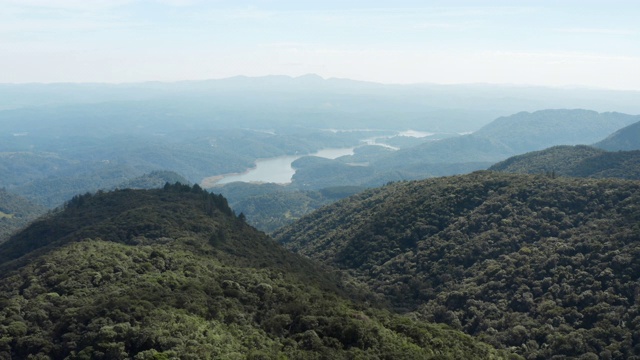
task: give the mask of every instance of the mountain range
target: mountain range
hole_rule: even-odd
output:
[[[640,92],[582,89],[570,89],[480,84],[458,85],[419,84],[409,85],[391,85],[343,79],[327,79],[311,74],[294,78],[286,76],[247,77],[241,76],[223,79],[166,83],[158,82],[120,84],[0,84],[0,110],[35,109],[36,114],[84,113],[86,119],[111,117],[110,128],[131,129],[131,119],[128,114],[136,114],[134,124],[138,124],[146,119],[154,119],[158,125],[168,126],[179,113],[184,125],[197,121],[201,125],[232,124],[238,127],[250,127],[267,122],[272,129],[275,124],[292,122],[288,126],[307,126],[311,121],[315,126],[342,127],[347,123],[352,128],[386,128],[390,125],[416,129],[416,124],[430,123],[430,131],[474,131],[497,117],[521,111],[533,111],[546,108],[587,108],[602,112],[614,110],[631,113],[640,113]],[[203,112],[210,115],[207,123],[201,121]],[[117,111],[119,116],[112,118],[111,111]],[[90,109],[101,109],[95,112]]]
[[[426,139],[420,144],[390,152],[383,152],[367,159],[367,167],[350,165],[352,157],[339,158],[335,160],[319,159],[310,160],[303,158],[294,163],[297,169],[293,182],[303,189],[316,189],[330,186],[349,185],[379,186],[389,181],[420,179],[427,177],[461,174],[488,168],[494,163],[526,152],[542,150],[550,146],[563,145],[591,144],[604,138],[621,128],[640,121],[640,116],[615,113],[598,113],[594,111],[577,109],[573,110],[542,110],[531,113],[525,112],[498,118],[471,134],[435,140]]]

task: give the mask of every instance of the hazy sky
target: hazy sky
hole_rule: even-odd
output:
[[[0,0],[0,82],[131,82],[153,80],[165,81],[220,78],[238,75],[257,76],[273,74],[296,75],[315,73],[325,77],[338,77],[389,83],[499,83],[597,87],[640,90],[640,0],[436,1],[369,1],[184,0]]]

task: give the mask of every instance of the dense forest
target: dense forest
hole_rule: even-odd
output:
[[[449,359],[472,358],[491,359],[516,358],[505,352],[499,352],[467,335],[443,325],[437,325],[394,314],[377,305],[376,297],[348,276],[326,271],[309,260],[288,252],[272,240],[245,223],[243,214],[235,216],[224,197],[206,192],[196,186],[176,184],[156,190],[120,190],[75,196],[62,208],[38,220],[0,246],[0,359],[215,359]]]
[[[467,175],[392,184],[364,192],[321,209],[276,232],[274,236],[289,249],[348,272],[391,301],[396,309],[429,321],[443,322],[501,348],[509,348],[529,359],[572,358],[632,359],[640,357],[640,280],[640,183],[636,181],[566,178],[541,175],[514,175],[483,171]]]
[[[514,173],[533,174],[547,174],[553,176],[565,176],[595,178],[616,178],[640,180],[640,151],[624,151],[610,152],[584,145],[576,146],[558,146],[535,152],[515,156],[491,166],[488,170]]]

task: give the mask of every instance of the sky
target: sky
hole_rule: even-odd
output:
[[[214,79],[243,75],[248,76],[317,74],[325,78],[333,77],[387,83],[482,83],[640,90],[640,0],[631,0],[443,1],[422,0],[367,1],[201,0],[0,0],[0,83],[105,82],[109,83]]]

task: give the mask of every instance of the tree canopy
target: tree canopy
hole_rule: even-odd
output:
[[[554,356],[626,359],[640,356],[640,312],[638,300],[640,264],[640,183],[636,181],[583,179],[494,173],[484,171],[467,175],[392,184],[354,196],[319,210],[276,232],[275,237],[290,249],[353,274],[377,293],[391,301],[397,310],[409,312],[426,320],[446,323],[501,348],[510,348],[529,359],[548,359]]]
[[[430,324],[394,314],[376,305],[375,298],[350,278],[329,272],[307,259],[288,252],[268,237],[249,226],[233,213],[222,196],[209,193],[199,187],[175,183],[156,190],[121,190],[76,196],[62,209],[35,222],[0,247],[0,359],[79,359],[375,359],[508,358],[509,354],[495,349],[447,326]]]

